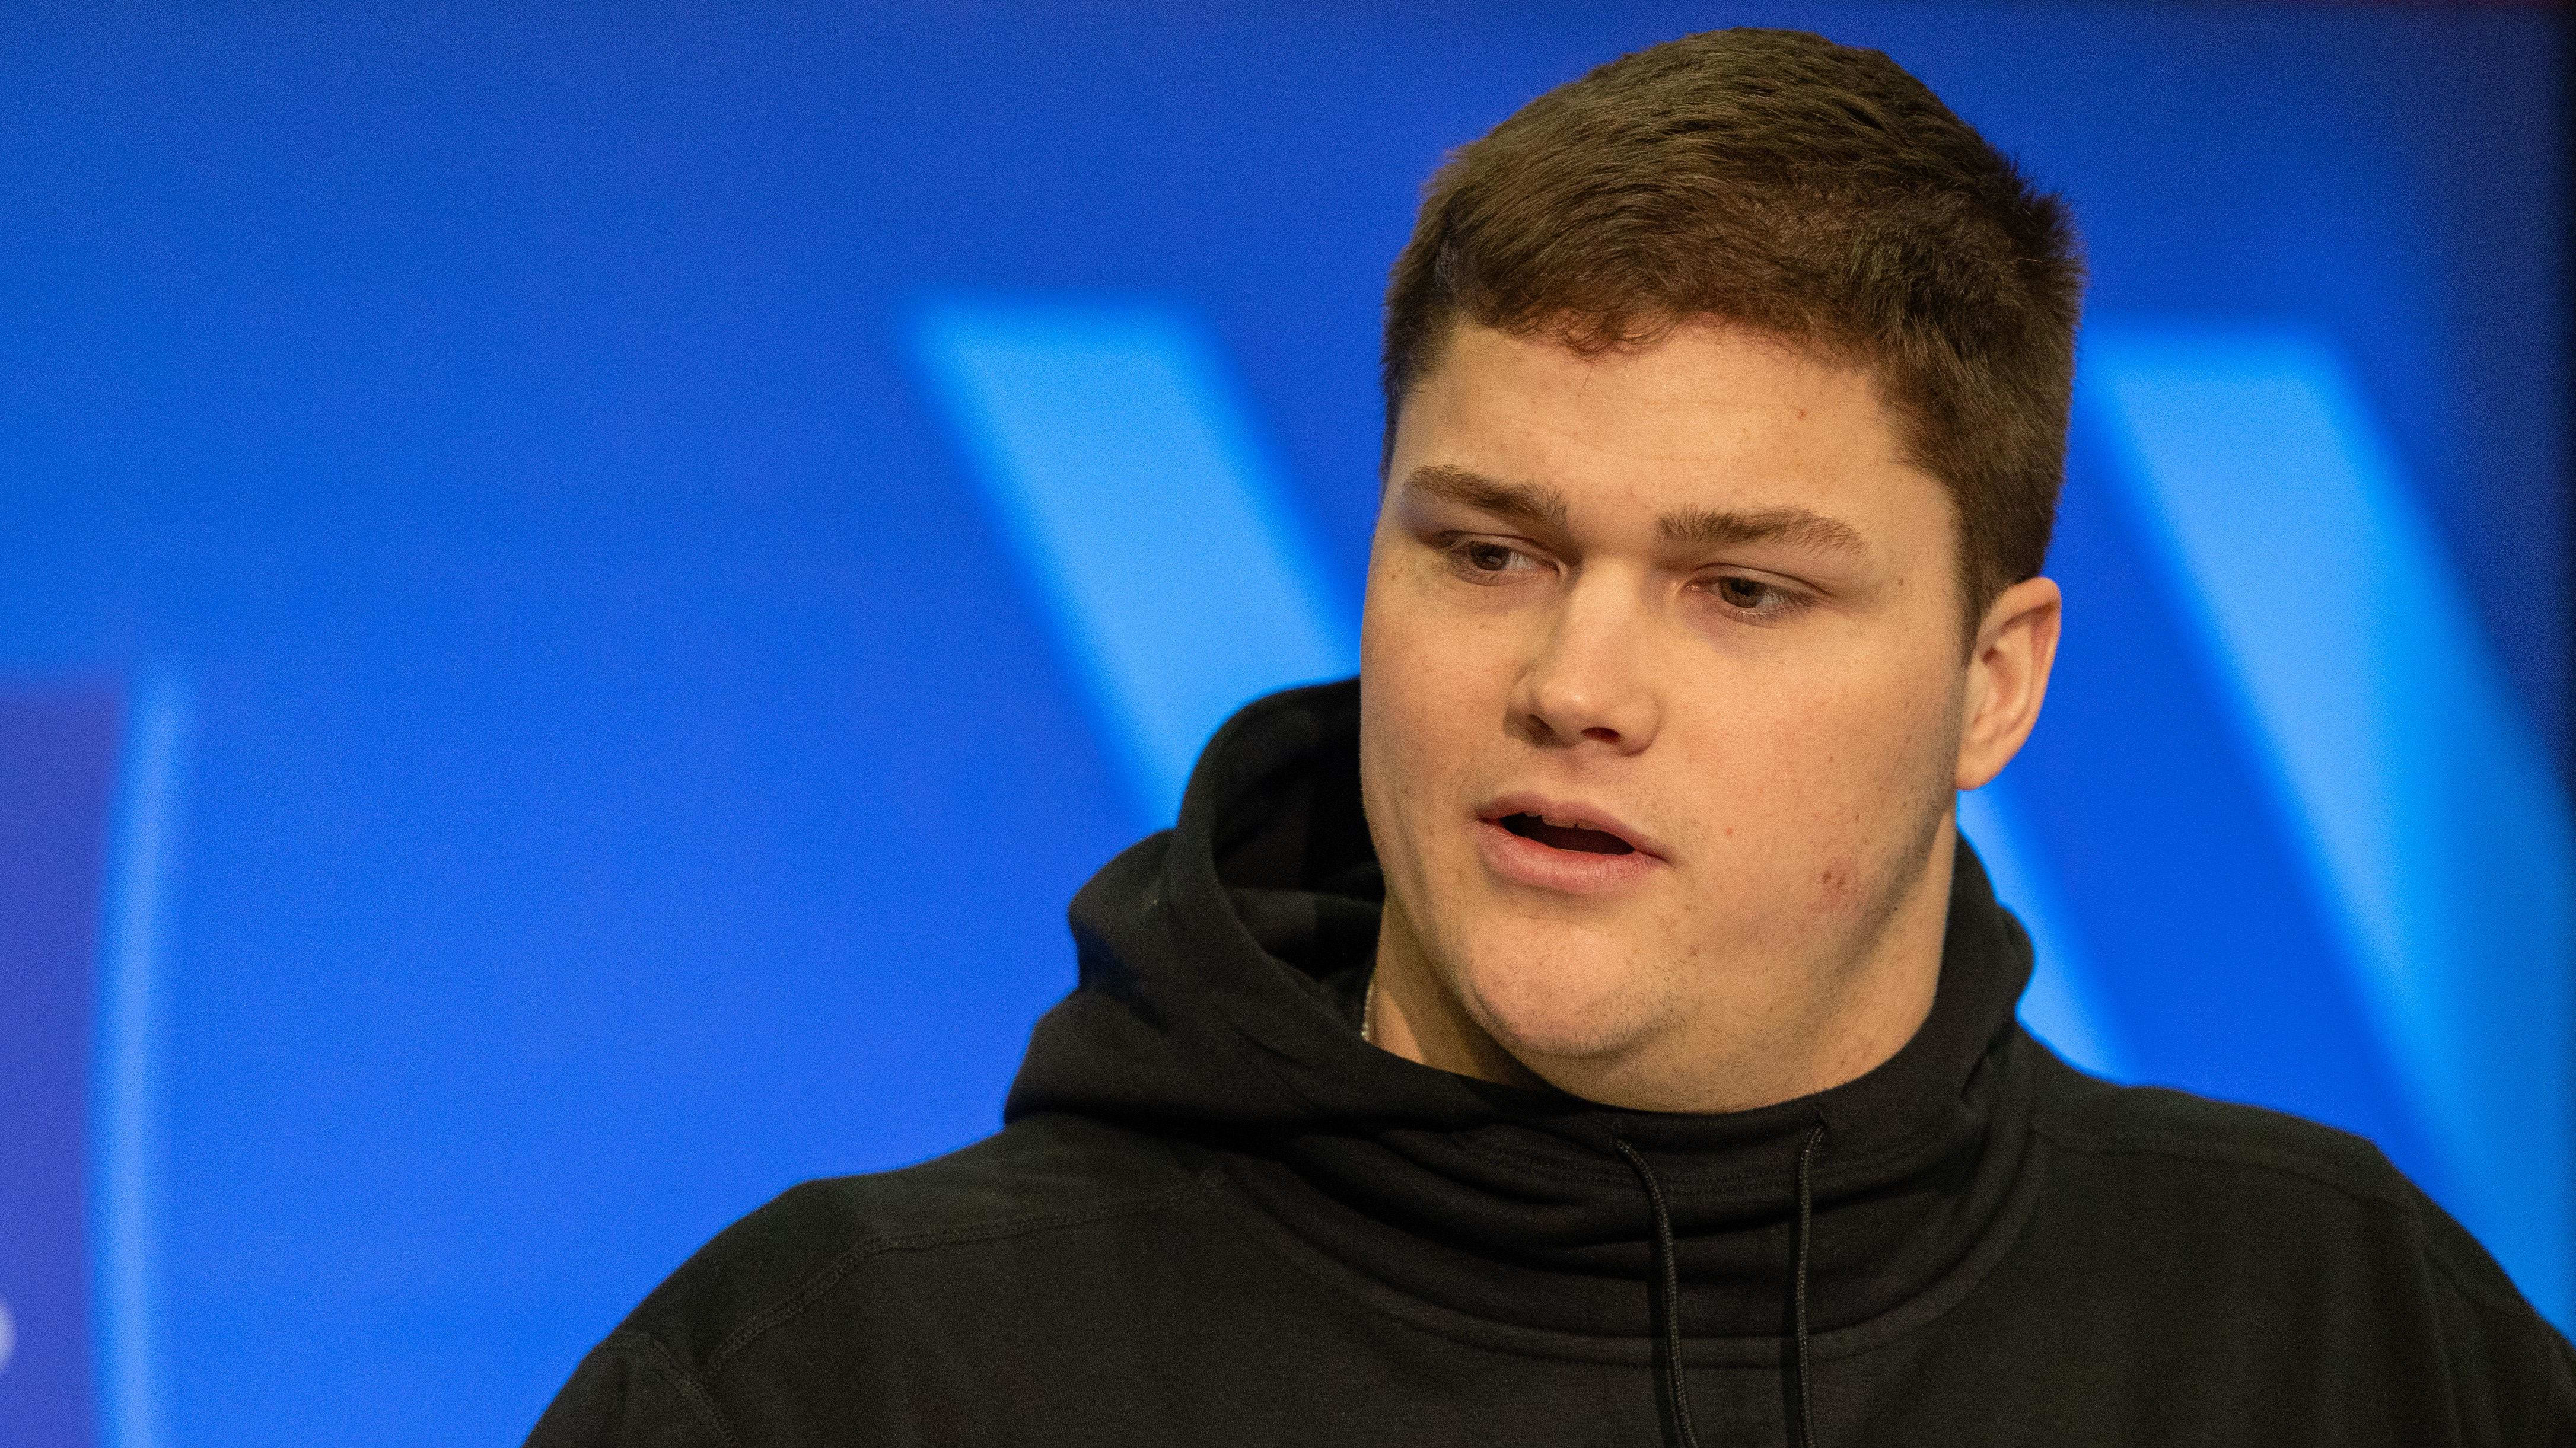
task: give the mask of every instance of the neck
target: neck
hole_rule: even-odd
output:
[[[1944,818],[1935,843],[1859,939],[1819,939],[1773,954],[1785,968],[1712,976],[1687,1011],[1622,1036],[1620,1045],[1596,1054],[1558,1057],[1515,1048],[1483,1023],[1429,952],[1400,900],[1388,896],[1365,1013],[1370,1040],[1390,1053],[1452,1073],[1507,1084],[1552,1087],[1603,1105],[1668,1113],[1745,1111],[1834,1088],[1867,1073],[1902,1049],[1928,1015],[1939,977],[1953,870],[1955,826]]]

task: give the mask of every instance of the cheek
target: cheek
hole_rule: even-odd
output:
[[[1373,572],[1362,621],[1361,756],[1364,806],[1391,887],[1411,893],[1419,906],[1435,879],[1450,881],[1471,865],[1472,838],[1459,826],[1472,799],[1471,779],[1494,757],[1510,682],[1507,653],[1477,620],[1457,618],[1411,579],[1385,579]]]
[[[1699,709],[1687,757],[1711,762],[1692,771],[1686,785],[1700,800],[1709,838],[1703,844],[1737,891],[1777,889],[1830,909],[1867,898],[1886,852],[1912,836],[1903,825],[1919,816],[1950,777],[1955,725],[1944,682],[1919,670],[1858,669],[1824,680],[1808,670],[1736,692],[1725,704]]]
[[[1432,783],[1425,771],[1446,754],[1442,732],[1455,724],[1443,701],[1449,689],[1437,671],[1437,655],[1422,647],[1422,630],[1373,578],[1363,616],[1361,648],[1361,763],[1364,806],[1383,865],[1398,879],[1410,875],[1417,824]]]
[[[1362,619],[1361,658],[1364,750],[1390,766],[1403,764],[1407,778],[1425,780],[1457,770],[1488,741],[1479,738],[1500,718],[1509,678],[1482,620],[1458,618],[1415,579],[1372,577]]]

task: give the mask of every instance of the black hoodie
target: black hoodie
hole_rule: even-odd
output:
[[[2278,1114],[2093,1080],[2061,1063],[2015,1023],[2031,948],[1961,847],[1935,1004],[1914,1039],[1878,1069],[1833,1091],[1723,1116],[1643,1113],[1445,1074],[1373,1048],[1355,1030],[1382,890],[1359,807],[1353,684],[1275,695],[1232,720],[1197,766],[1178,826],[1119,855],[1074,900],[1080,986],[1039,1023],[997,1136],[919,1167],[797,1186],[696,1253],[585,1360],[529,1440],[535,1445],[1542,1445],[2389,1444],[2576,1444],[2576,1359],[2473,1240],[2360,1139]]]

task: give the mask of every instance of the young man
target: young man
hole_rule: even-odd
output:
[[[2433,1444],[2576,1443],[2576,1360],[2478,1247],[2363,1142],[2295,1119],[2083,1078],[2015,1025],[2030,947],[1954,829],[1955,792],[1994,777],[2036,721],[2060,625],[2057,587],[2040,576],[2060,476],[2081,276],[2065,214],[1892,62],[1799,34],[1740,31],[1692,37],[1626,58],[1532,103],[1442,171],[1394,277],[1387,313],[1385,490],[1369,574],[1360,680],[1262,700],[1208,746],[1175,829],[1123,853],[1074,902],[1081,987],[1040,1023],[997,1137],[922,1167],[796,1188],[697,1254],[587,1359],[535,1432],[537,1445],[998,1444]]]

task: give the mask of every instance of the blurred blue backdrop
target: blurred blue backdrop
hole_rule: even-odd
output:
[[[0,20],[0,306],[0,1292],[0,1441],[130,1447],[516,1441],[581,1353],[692,1247],[794,1180],[916,1161],[989,1131],[1029,1024],[1073,979],[1060,910],[1085,875],[1167,810],[1188,752],[1240,697],[1347,666],[1374,492],[1376,297],[1430,166],[1537,92],[1621,51],[1717,23],[1791,24],[1890,51],[2077,207],[2097,272],[2076,447],[2053,571],[2068,588],[2068,634],[2047,716],[2025,757],[1962,814],[2044,948],[2028,1018],[2097,1069],[2299,1110],[2368,1134],[2471,1225],[2559,1322],[2576,1310],[2569,815],[2566,194],[2554,15],[2509,10],[1415,4],[1363,6],[13,7]]]

